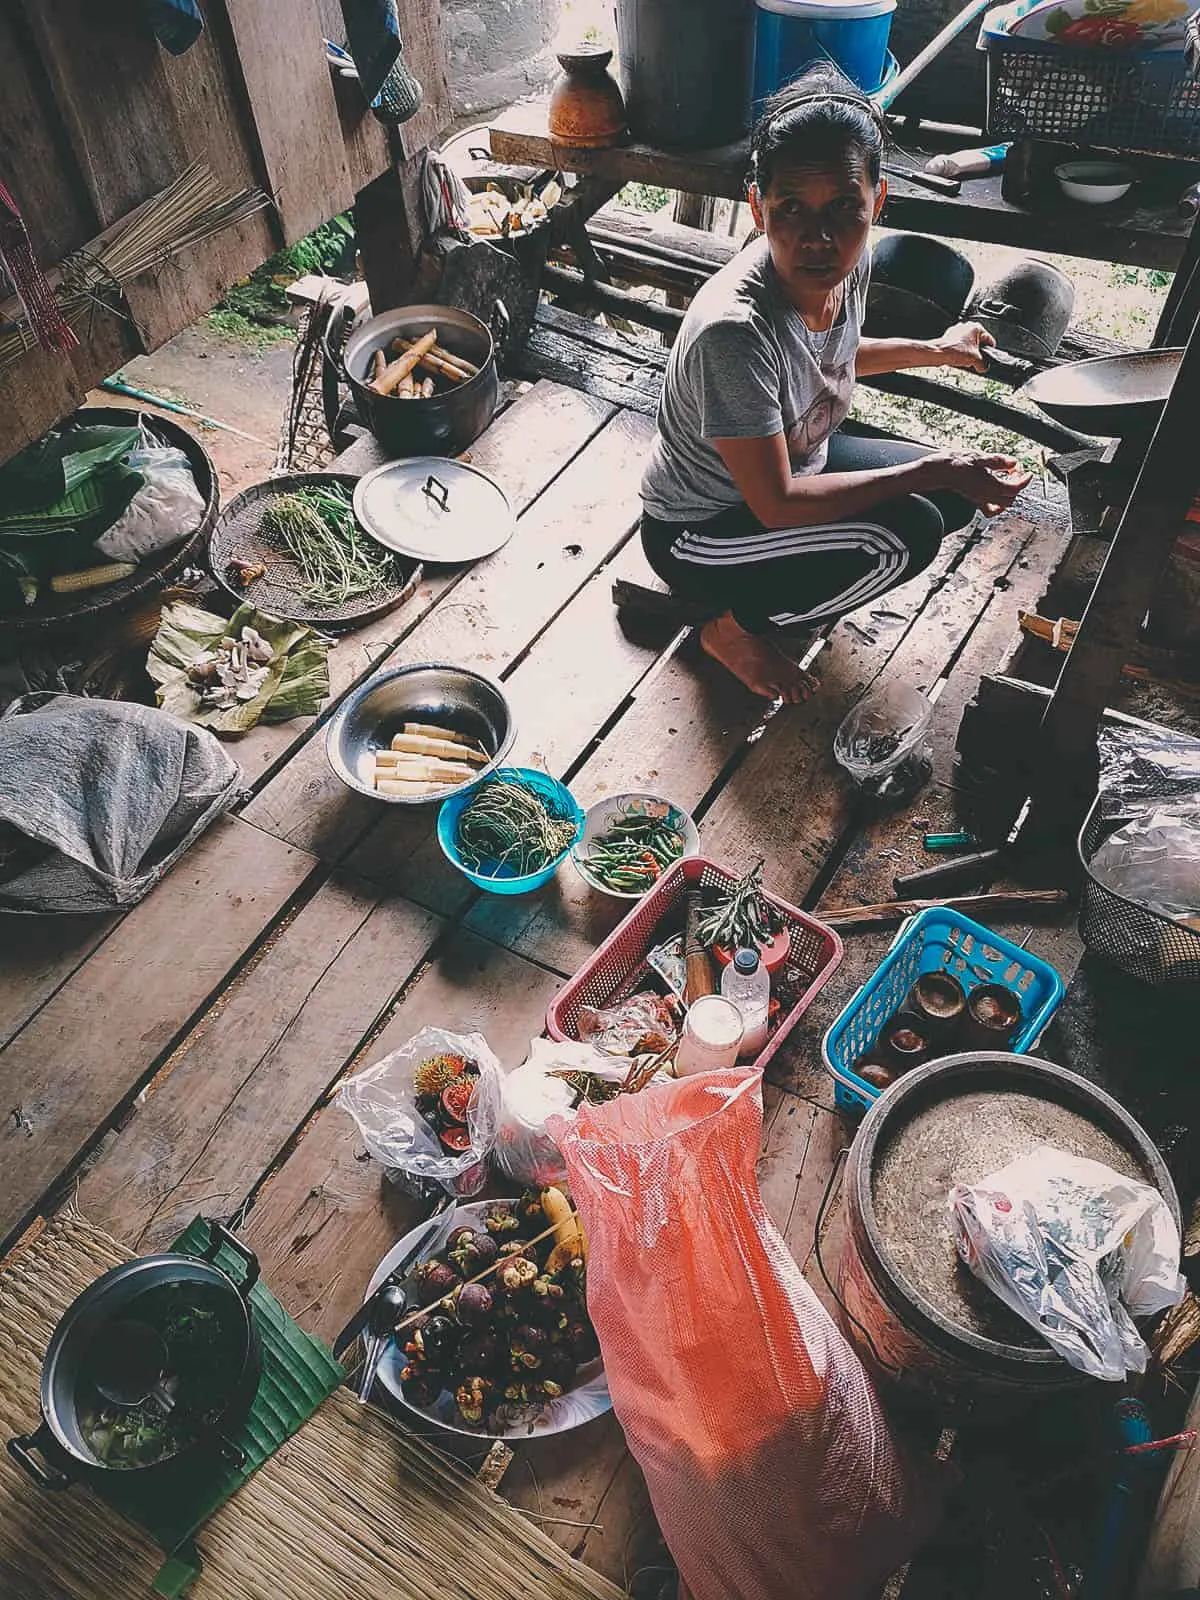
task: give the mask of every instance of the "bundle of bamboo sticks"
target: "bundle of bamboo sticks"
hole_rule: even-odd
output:
[[[453,384],[465,382],[478,375],[479,368],[464,358],[453,355],[438,342],[438,330],[434,327],[418,339],[395,338],[390,348],[398,358],[390,362],[383,348],[374,351],[372,374],[366,386],[380,394],[393,394],[400,398],[431,398],[435,392],[434,377],[439,377]],[[422,381],[416,374],[417,367],[424,368],[429,375]]]
[[[252,216],[272,202],[260,188],[233,192],[223,185],[205,162],[196,162],[187,168],[176,181],[134,210],[130,215],[47,273],[66,320],[74,326],[84,321],[92,304],[109,300],[140,275],[160,267],[173,256]],[[38,342],[16,296],[0,306],[0,371],[14,363]]]

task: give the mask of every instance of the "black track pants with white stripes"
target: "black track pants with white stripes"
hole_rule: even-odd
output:
[[[944,535],[968,524],[975,510],[966,499],[951,493],[903,496],[879,505],[855,519],[788,529],[766,529],[744,504],[697,523],[668,522],[644,515],[641,535],[649,564],[676,594],[711,608],[714,615],[728,611],[750,633],[824,622],[856,610],[918,574],[933,561]],[[830,438],[826,472],[872,471],[914,460],[927,452],[920,446],[899,440],[862,438],[838,433]]]

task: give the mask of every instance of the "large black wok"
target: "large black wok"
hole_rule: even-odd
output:
[[[1021,384],[1021,393],[1047,415],[1063,425],[1092,436],[1115,437],[1151,431],[1170,392],[1183,354],[1182,348],[1166,348],[1058,364],[1036,374],[1031,364],[995,351],[988,351],[988,375]]]

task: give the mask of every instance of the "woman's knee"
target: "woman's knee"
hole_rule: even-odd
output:
[[[946,525],[939,509],[931,500],[919,495],[909,495],[890,503],[882,509],[878,519],[902,540],[909,552],[905,572],[906,578],[922,571],[934,560],[946,532]]]

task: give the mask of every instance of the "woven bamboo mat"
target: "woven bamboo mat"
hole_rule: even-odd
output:
[[[340,1391],[204,1526],[197,1538],[203,1566],[189,1600],[503,1600],[621,1600],[623,1592],[561,1551],[550,1539],[428,1446]],[[0,1457],[0,1596],[7,1600],[141,1600],[149,1593],[163,1555],[146,1535],[81,1486],[56,1494],[38,1490],[7,1454]],[[130,1257],[111,1237],[76,1217],[62,1216],[0,1271],[0,1434],[4,1439],[35,1427],[40,1364],[50,1333],[65,1308],[98,1274]]]

